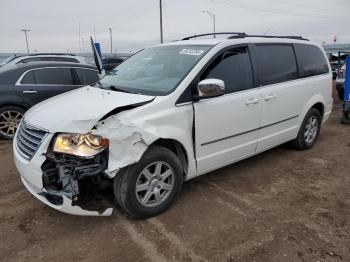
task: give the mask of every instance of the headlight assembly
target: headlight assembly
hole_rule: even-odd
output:
[[[98,154],[107,148],[109,144],[109,140],[105,139],[98,135],[88,134],[59,134],[56,138],[54,144],[53,151],[56,153],[60,153],[78,156],[81,157],[92,157]]]

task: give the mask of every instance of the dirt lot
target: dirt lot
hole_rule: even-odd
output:
[[[339,103],[333,113],[330,120],[323,129],[316,145],[312,150],[301,152],[282,146],[252,158],[216,171],[186,183],[179,199],[167,212],[157,217],[142,221],[132,220],[119,211],[110,217],[78,217],[60,213],[42,204],[27,192],[22,185],[12,159],[12,151],[10,142],[0,141],[0,261],[202,261],[350,261],[350,126],[339,125],[341,115]]]

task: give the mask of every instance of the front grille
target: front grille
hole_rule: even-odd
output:
[[[42,130],[33,127],[28,124],[23,120],[21,123],[17,132],[16,139],[16,148],[18,152],[19,152],[21,156],[28,160],[31,160],[41,143],[46,134],[46,132]]]

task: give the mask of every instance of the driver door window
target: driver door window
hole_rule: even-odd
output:
[[[223,52],[210,66],[203,75],[201,79],[206,79],[213,78],[223,80],[225,84],[226,93],[231,93],[253,88],[253,82],[251,64],[247,46]]]

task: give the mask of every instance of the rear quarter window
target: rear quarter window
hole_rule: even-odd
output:
[[[300,73],[301,77],[307,77],[317,75],[324,74],[329,72],[328,62],[319,47],[311,45],[303,44],[295,44],[295,50],[298,62],[300,69]]]

